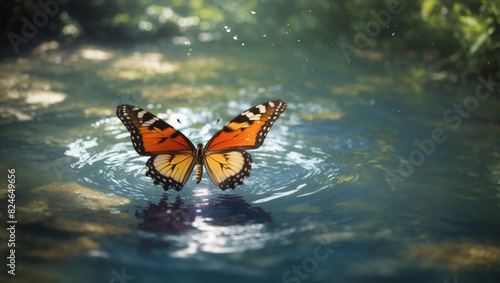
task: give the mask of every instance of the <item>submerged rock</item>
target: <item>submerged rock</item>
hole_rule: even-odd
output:
[[[127,214],[125,208],[123,213],[116,213],[122,206],[130,203],[129,199],[121,197],[110,195],[85,187],[74,182],[69,183],[54,183],[34,189],[29,193],[30,199],[26,204],[19,206],[17,217],[21,220],[16,224],[16,228],[23,237],[22,241],[25,247],[20,253],[24,256],[32,258],[48,260],[60,260],[65,259],[87,250],[96,250],[100,248],[99,239],[104,236],[129,233],[134,224],[134,218]]]
[[[409,257],[422,261],[424,265],[433,266],[440,265],[453,270],[459,270],[489,267],[499,267],[500,259],[500,247],[493,245],[462,242],[448,242],[446,243],[435,243],[419,245],[414,247],[407,253]]]
[[[25,205],[19,207],[18,212],[23,225],[34,225],[46,229],[76,233],[87,233],[110,234],[122,233],[129,230],[126,225],[118,225],[116,220],[127,219],[131,219],[123,213],[109,213],[119,210],[118,206],[122,206],[131,203],[129,199],[122,197],[114,196],[90,189],[73,182],[69,183],[54,183],[31,190],[31,200]]]
[[[35,195],[44,195],[39,198],[37,197],[35,201],[39,201],[40,198],[52,203],[55,200],[63,200],[62,202],[58,202],[56,206],[64,206],[73,210],[83,208],[93,210],[115,210],[114,206],[124,205],[130,203],[129,199],[123,197],[113,196],[84,187],[74,182],[69,183],[54,183],[35,189],[31,192]]]

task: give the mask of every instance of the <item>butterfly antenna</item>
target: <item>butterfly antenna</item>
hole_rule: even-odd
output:
[[[215,123],[211,124],[210,125],[208,130],[203,136],[201,139],[201,141],[208,141],[207,136],[210,132],[211,133],[215,125],[217,125],[221,120],[222,119],[218,118]]]
[[[183,132],[189,136],[190,134],[190,130],[189,130],[187,125],[180,120],[179,118],[175,118],[175,120],[178,124],[180,126],[176,127],[173,128],[177,128],[175,129],[179,130]]]

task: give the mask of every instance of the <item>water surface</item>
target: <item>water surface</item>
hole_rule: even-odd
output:
[[[15,282],[27,282],[42,278],[48,282],[118,282],[124,278],[133,282],[345,282],[445,282],[497,282],[500,268],[500,191],[500,139],[498,86],[490,86],[492,96],[474,100],[480,79],[461,85],[445,81],[422,85],[398,74],[398,69],[383,61],[347,63],[343,56],[328,49],[267,48],[263,50],[250,47],[226,49],[209,45],[195,49],[184,46],[137,46],[121,49],[92,45],[63,48],[51,43],[29,55],[1,62],[2,105],[1,136],[2,170],[16,169],[17,264]],[[257,104],[274,99],[286,100],[289,108],[276,122],[262,147],[251,151],[253,162],[250,177],[234,190],[220,191],[206,175],[199,184],[191,177],[181,192],[165,191],[145,175],[147,157],[139,156],[133,148],[127,131],[114,114],[117,104],[132,104],[147,109],[183,132],[194,143],[206,143],[217,130],[239,113]],[[462,112],[457,112],[454,105],[465,105]],[[4,191],[2,206],[8,202]]]

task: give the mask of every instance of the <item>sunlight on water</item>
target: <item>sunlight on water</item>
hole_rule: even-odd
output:
[[[267,238],[272,237],[271,233],[263,233],[264,224],[251,224],[239,226],[220,227],[207,224],[206,219],[198,218],[191,224],[198,231],[194,234],[183,235],[175,238],[177,243],[186,246],[186,248],[176,251],[171,254],[175,257],[185,257],[194,255],[201,252],[214,253],[232,253],[243,252],[249,249],[259,249],[264,246]],[[170,240],[171,236],[167,236],[166,240]]]

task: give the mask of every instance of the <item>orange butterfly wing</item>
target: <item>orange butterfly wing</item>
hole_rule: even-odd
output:
[[[165,190],[172,188],[179,191],[184,185],[192,172],[195,162],[195,148],[189,139],[170,125],[149,112],[135,106],[127,105],[121,105],[117,107],[116,113],[118,117],[124,124],[131,135],[131,139],[135,150],[141,155],[152,156],[147,163],[147,171],[146,175],[152,177],[155,184],[161,184]]]
[[[194,152],[195,148],[188,138],[164,121],[147,111],[135,106],[129,105],[121,105],[117,107],[116,113],[118,117],[126,127],[130,133],[132,142],[136,151],[141,155],[151,156],[166,153],[178,153],[182,151]]]
[[[212,181],[222,189],[233,188],[237,185],[242,184],[243,180],[249,176],[251,169],[252,157],[244,150],[257,148],[262,145],[270,129],[276,120],[285,110],[287,106],[286,102],[278,100],[274,100],[256,106],[244,112],[233,119],[214,135],[204,148],[205,156],[203,160],[204,165]]]
[[[287,104],[285,101],[275,100],[261,104],[249,109],[236,117],[227,124],[219,131],[215,134],[205,147],[206,151],[226,150],[235,149],[254,149],[260,147],[263,143],[267,134],[277,118],[285,111]]]

